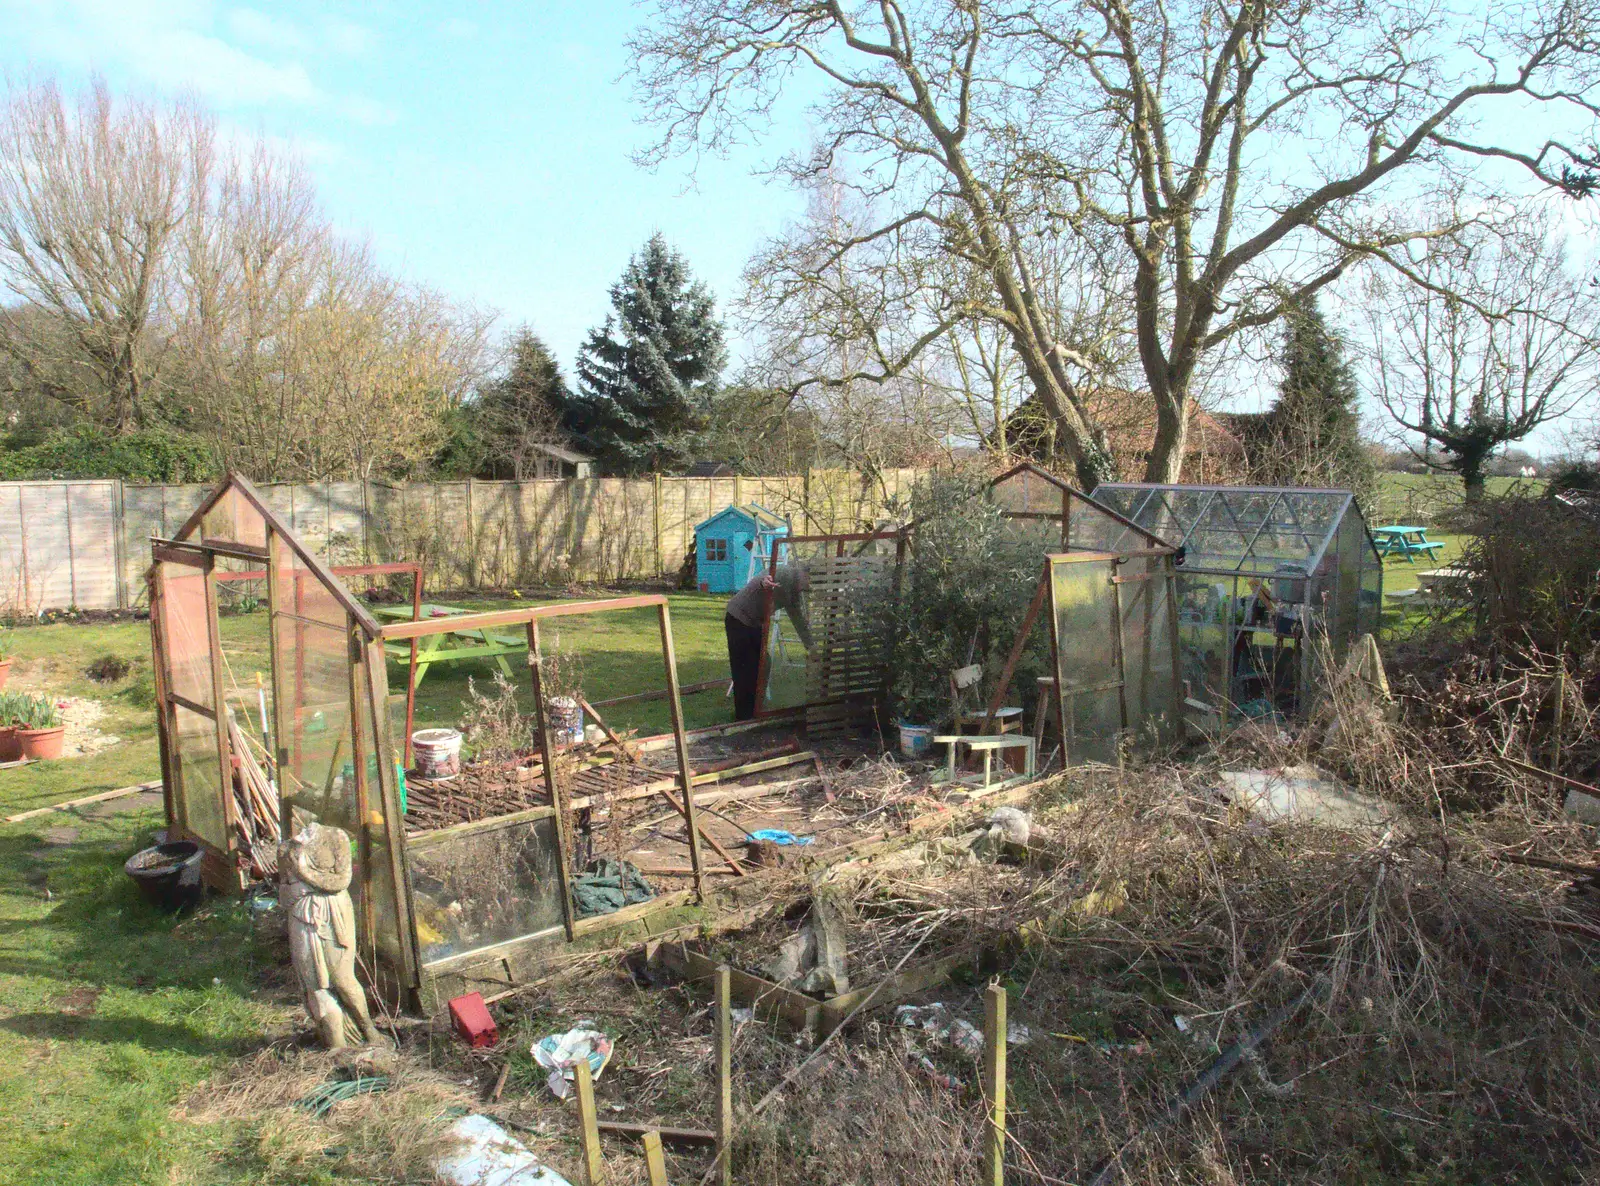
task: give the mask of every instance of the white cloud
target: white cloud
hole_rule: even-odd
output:
[[[462,18],[451,18],[444,21],[440,26],[440,31],[445,35],[454,39],[463,40],[469,40],[474,38],[480,33],[480,26],[473,20]]]
[[[254,8],[234,7],[221,12],[207,0],[0,0],[0,22],[43,68],[66,66],[82,70],[120,68],[163,90],[191,90],[219,108],[246,108],[277,104],[329,108],[360,123],[380,122],[387,116],[380,104],[360,97],[330,94],[312,77],[317,58],[331,54],[349,57],[369,51],[374,37],[359,24],[332,18],[309,30]]]

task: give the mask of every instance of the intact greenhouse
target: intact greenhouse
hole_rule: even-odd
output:
[[[1108,483],[1097,487],[1094,498],[1139,527],[1179,549],[1178,590],[1181,680],[1186,710],[1198,726],[1215,729],[1234,719],[1300,714],[1314,702],[1323,655],[1317,641],[1326,637],[1328,657],[1337,664],[1360,635],[1377,631],[1382,601],[1383,565],[1353,494],[1349,490]]]

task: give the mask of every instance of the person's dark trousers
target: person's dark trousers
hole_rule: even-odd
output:
[[[728,614],[724,620],[730,667],[734,691],[735,721],[753,720],[756,715],[757,688],[762,647],[762,632],[759,627],[747,625]]]

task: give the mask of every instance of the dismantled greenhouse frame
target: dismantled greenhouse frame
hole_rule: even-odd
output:
[[[1179,549],[1178,596],[1181,675],[1185,706],[1196,724],[1210,732],[1231,720],[1303,713],[1314,701],[1319,683],[1320,639],[1326,638],[1329,658],[1337,664],[1362,634],[1377,632],[1382,602],[1383,565],[1353,494],[1349,490],[1106,483],[1097,488],[1095,497],[1134,524]]]
[[[301,543],[247,481],[230,474],[171,540],[154,540],[149,582],[159,735],[170,836],[200,845],[204,880],[215,889],[238,892],[246,865],[270,874],[276,853],[265,853],[254,810],[270,799],[278,813],[271,841],[319,821],[351,835],[359,963],[379,994],[408,1006],[437,999],[436,986],[464,965],[498,961],[507,973],[548,944],[623,921],[626,912],[576,921],[569,886],[570,789],[611,791],[608,765],[641,779],[686,816],[696,894],[703,890],[693,798],[685,794],[681,807],[665,783],[682,790],[692,785],[667,602],[660,594],[383,624]],[[514,628],[527,630],[541,769],[513,774],[542,780],[542,793],[506,812],[493,795],[442,827],[437,813],[415,831],[407,823],[428,788],[419,780],[409,804],[385,670],[385,641],[408,642],[442,630]],[[673,732],[662,740],[676,749],[675,777],[663,780],[608,758],[558,756],[540,688],[539,623],[543,618],[652,608],[658,624]],[[225,574],[259,570],[266,576],[272,709],[249,719],[266,693],[237,685],[219,635],[217,589]],[[271,754],[271,781],[242,777],[258,751]],[[461,942],[440,933],[454,926]]]
[[[1170,620],[1174,602],[1173,547],[1040,467],[1023,462],[991,482],[992,496],[1016,529],[1037,541],[1045,569],[1013,651],[998,679],[983,728],[987,731],[1008,692],[1029,633],[1048,602],[1055,686],[1034,712],[1053,715],[1061,725],[1063,762],[1114,761],[1122,738],[1169,741],[1182,718],[1171,695],[1176,657]],[[879,709],[888,691],[888,616],[903,584],[909,546],[915,546],[916,523],[897,531],[793,537],[779,541],[771,559],[770,576],[782,562],[803,564],[810,580],[807,607],[815,644],[809,653],[798,647],[768,596],[758,711],[803,708],[808,735],[822,735],[863,720],[882,726]]]

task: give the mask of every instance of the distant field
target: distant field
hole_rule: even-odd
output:
[[[1450,474],[1418,474],[1386,472],[1379,476],[1378,502],[1372,520],[1373,525],[1404,522],[1427,526],[1437,521],[1439,517],[1462,503],[1464,496],[1460,478]],[[1521,485],[1532,493],[1543,489],[1543,481],[1505,477],[1491,477],[1486,480],[1486,491],[1492,496],[1504,495]]]

